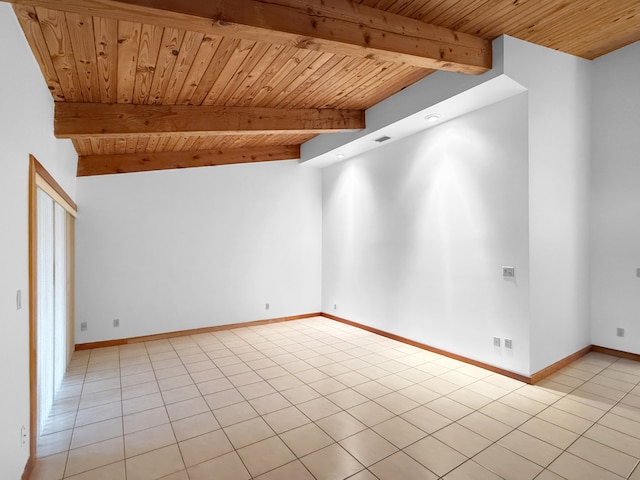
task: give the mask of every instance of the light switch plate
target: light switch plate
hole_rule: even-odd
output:
[[[17,310],[20,310],[22,307],[22,297],[21,290],[19,289],[16,294],[16,304]]]
[[[515,268],[512,266],[503,266],[502,268],[503,274],[503,278],[514,278],[515,276]]]

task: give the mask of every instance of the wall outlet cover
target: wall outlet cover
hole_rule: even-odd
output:
[[[501,345],[501,341],[500,337],[493,337],[493,345],[496,347],[500,347]]]
[[[625,332],[624,328],[618,328],[620,327],[616,328],[616,333],[617,337],[623,337],[625,336]]]
[[[119,327],[119,319],[114,319],[113,322],[113,327]]]
[[[514,278],[515,276],[515,267],[511,266],[503,266],[502,269],[503,274],[503,278]]]
[[[81,322],[80,326],[80,330],[83,331],[87,331],[87,322]]]
[[[505,338],[504,342],[505,348],[510,349],[512,349],[512,339],[509,339]]]

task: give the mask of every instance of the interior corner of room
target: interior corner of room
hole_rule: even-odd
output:
[[[636,158],[640,147],[640,41],[590,61],[503,35],[493,41],[494,69],[477,77],[437,71],[366,110],[367,128],[341,133],[324,133],[302,144],[300,159],[76,177],[78,155],[71,140],[53,137],[54,101],[10,4],[0,2],[0,41],[10,47],[0,51],[0,193],[5,207],[0,214],[0,325],[3,401],[0,411],[0,468],[11,478],[19,478],[31,454],[22,432],[34,422],[30,391],[30,301],[29,184],[31,155],[57,186],[42,197],[55,219],[54,204],[78,204],[74,226],[48,232],[68,235],[76,250],[68,273],[73,277],[72,303],[65,305],[76,320],[68,333],[78,347],[132,341],[160,335],[303,317],[319,313],[532,381],[592,348],[636,358],[640,355],[640,251],[640,164]],[[430,113],[438,116],[433,124],[424,121]],[[373,142],[388,134],[391,142]]]

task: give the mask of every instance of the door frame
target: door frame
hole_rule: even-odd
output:
[[[71,198],[34,156],[30,154],[29,173],[29,323],[29,378],[30,400],[30,456],[28,464],[34,465],[37,452],[38,417],[37,386],[37,235],[37,192],[38,188],[42,189],[69,213],[73,217],[77,217],[77,206]],[[72,271],[67,274],[70,275],[70,291],[67,298],[72,301],[74,297],[74,275]],[[68,260],[73,267],[74,259],[74,242],[72,237],[68,242],[70,249]],[[73,336],[73,307],[68,312],[68,320],[72,327],[70,331]],[[74,227],[70,227],[72,233]]]

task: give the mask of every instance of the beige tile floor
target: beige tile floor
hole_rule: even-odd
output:
[[[315,318],[75,353],[50,418],[39,443],[39,458],[32,480],[124,480],[305,479],[400,480],[423,479],[470,480],[640,479],[640,363],[592,352],[535,387],[324,318]]]

